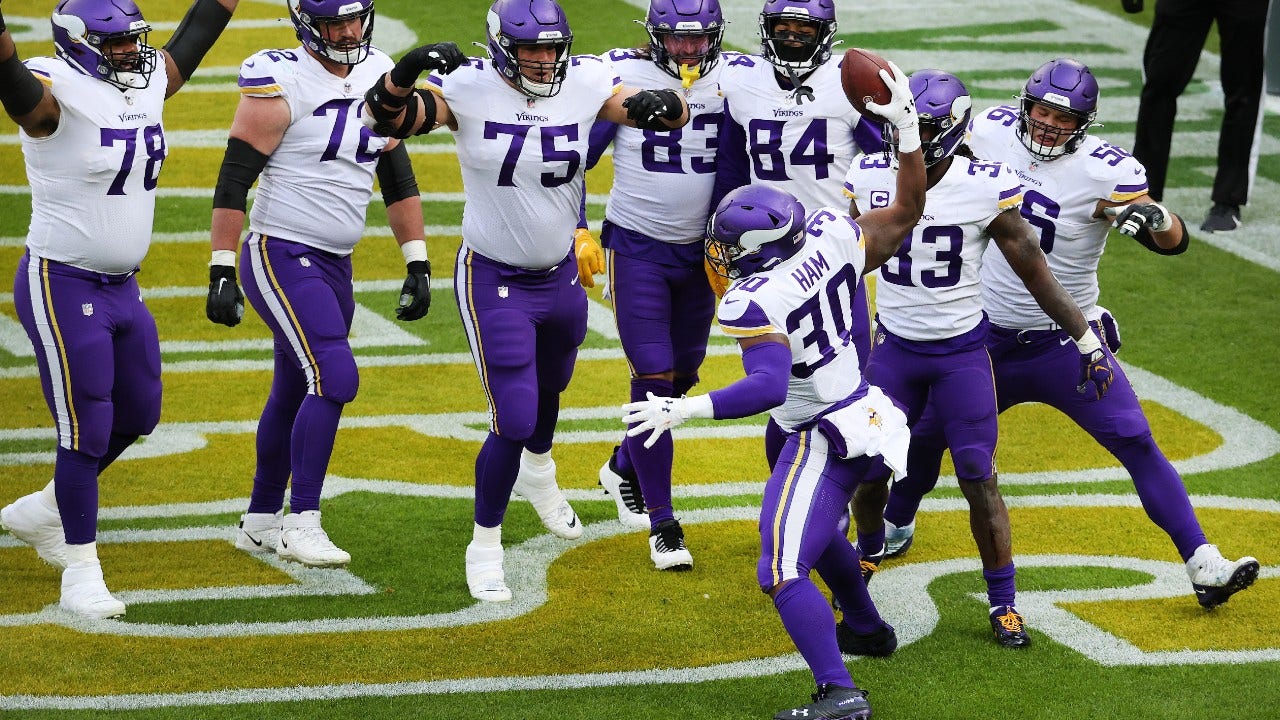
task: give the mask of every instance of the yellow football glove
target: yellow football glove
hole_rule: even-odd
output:
[[[605,272],[605,261],[602,249],[589,230],[585,228],[578,228],[574,235],[574,245],[578,266],[579,279],[584,288],[595,288],[594,275]]]

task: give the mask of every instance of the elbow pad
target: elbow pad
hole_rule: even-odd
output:
[[[232,13],[215,0],[195,0],[164,48],[173,60],[184,80],[189,80],[199,64],[218,38],[232,17]]]
[[[246,208],[248,191],[265,167],[269,157],[243,140],[233,137],[228,140],[227,148],[214,191],[213,207],[237,210],[243,212]]]
[[[376,167],[376,171],[384,204],[388,206],[403,199],[418,196],[419,190],[416,179],[405,145],[401,142],[394,149],[382,153]]]

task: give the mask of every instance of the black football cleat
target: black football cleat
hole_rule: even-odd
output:
[[[886,557],[885,550],[883,546],[880,552],[869,556],[863,555],[860,560],[860,569],[864,583],[868,583]]]
[[[1024,619],[1014,606],[1000,606],[991,612],[989,618],[996,642],[1003,647],[1012,648],[1021,648],[1028,647],[1031,643],[1031,638],[1026,631]]]
[[[805,705],[783,710],[775,714],[774,720],[868,720],[871,716],[871,707],[866,698],[867,694],[865,690],[837,686],[829,684],[818,685],[818,691],[812,695],[813,702]]]
[[[838,647],[842,653],[850,655],[877,657],[886,657],[890,655],[896,650],[898,642],[894,628],[886,623],[881,629],[868,634],[861,634],[856,632],[842,620],[836,626],[836,636]]]

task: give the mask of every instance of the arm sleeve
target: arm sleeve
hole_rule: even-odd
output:
[[[593,169],[608,146],[615,138],[618,126],[616,123],[604,120],[599,120],[594,123],[590,132],[587,159],[587,170]]]
[[[709,211],[713,211],[728,192],[750,183],[750,169],[747,151],[747,138],[744,128],[734,119],[726,102],[722,124],[719,135],[720,139],[716,154],[716,176]]]
[[[417,196],[419,191],[415,175],[405,145],[402,141],[395,148],[380,155],[376,168],[377,175],[384,204],[388,206],[403,199]]]
[[[791,350],[780,342],[762,342],[743,350],[742,361],[746,376],[731,385],[710,393],[715,419],[727,419],[747,417],[781,405],[786,398],[791,365]]]

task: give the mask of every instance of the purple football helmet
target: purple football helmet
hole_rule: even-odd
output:
[[[759,18],[760,34],[762,42],[762,55],[780,72],[786,74],[789,70],[800,76],[810,73],[830,58],[837,27],[834,0],[766,0]],[[817,26],[817,33],[814,38],[788,33],[779,36],[774,29],[777,23],[783,19],[814,22]],[[798,41],[800,45],[796,47],[787,45]]]
[[[724,21],[719,0],[651,0],[649,12],[644,24],[649,36],[651,59],[667,74],[680,79],[680,65],[696,65],[700,75],[707,72],[718,62],[724,31]]]
[[[708,220],[705,253],[710,265],[719,276],[735,279],[768,269],[793,256],[804,246],[805,209],[798,199],[786,191],[768,185],[748,185],[733,190],[724,197]]]
[[[51,18],[56,55],[89,76],[105,81],[122,90],[146,88],[156,65],[156,50],[146,43],[146,35],[152,29],[133,0],[62,0],[56,7]],[[136,49],[124,52],[111,50],[105,55],[102,46],[129,40],[136,42]]]
[[[926,69],[917,71],[910,76],[909,84],[916,103],[922,135],[926,129],[932,129],[932,136],[921,143],[926,167],[930,167],[953,155],[964,139],[971,116],[972,100],[964,84],[955,76],[940,70]],[[886,124],[885,137],[893,137],[892,126]]]
[[[1016,129],[1016,134],[1027,149],[1035,156],[1044,160],[1050,160],[1074,152],[1084,140],[1090,126],[1096,118],[1099,85],[1088,67],[1074,59],[1060,58],[1044,64],[1031,75],[1021,95],[1021,120]],[[1030,114],[1035,103],[1069,114],[1078,120],[1075,130],[1062,129],[1033,118]],[[1062,143],[1063,136],[1070,137]]]
[[[552,97],[558,93],[563,83],[569,63],[572,35],[565,12],[555,0],[496,0],[488,11],[487,20],[488,53],[496,70],[522,92],[532,97]],[[528,60],[518,61],[517,51],[520,46],[551,47],[554,51],[554,60],[540,61]],[[536,75],[542,79],[529,78],[525,73]]]
[[[348,66],[357,65],[369,56],[374,23],[374,0],[290,0],[289,7],[290,15],[298,39],[312,52],[331,61]],[[359,37],[340,40],[331,39],[329,25],[345,23],[358,18],[361,30]]]

